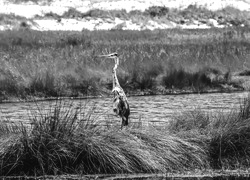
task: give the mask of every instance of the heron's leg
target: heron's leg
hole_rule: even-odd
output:
[[[125,127],[124,123],[124,120],[122,115],[122,120],[121,127],[121,131],[124,125]]]
[[[128,118],[127,118],[123,116],[122,117],[122,126],[127,126],[128,124]]]

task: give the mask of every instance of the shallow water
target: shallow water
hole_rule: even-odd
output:
[[[168,122],[173,116],[177,116],[185,112],[197,109],[200,109],[209,113],[215,113],[220,111],[227,112],[234,108],[239,106],[243,98],[248,96],[249,92],[241,92],[239,93],[221,93],[199,94],[173,95],[142,96],[128,97],[131,110],[130,121],[133,122],[138,122],[139,118],[144,123],[156,123],[156,124]],[[30,123],[30,118],[36,116],[41,116],[48,113],[54,109],[52,108],[60,104],[63,110],[70,109],[77,109],[81,112],[81,116],[86,116],[87,112],[91,112],[91,118],[96,119],[119,122],[121,120],[117,117],[115,117],[112,111],[112,98],[100,98],[96,99],[67,100],[57,101],[44,101],[36,102],[14,103],[4,103],[0,104],[0,112],[1,120],[4,121]]]

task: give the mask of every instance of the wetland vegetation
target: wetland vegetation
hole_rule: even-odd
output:
[[[34,176],[51,175],[74,174],[121,174],[128,173],[132,174],[139,173],[175,173],[184,174],[189,173],[199,174],[224,170],[242,170],[247,172],[249,165],[250,148],[249,150],[250,128],[249,120],[250,116],[250,97],[241,100],[243,101],[239,109],[234,109],[229,113],[224,113],[220,112],[216,114],[210,115],[200,110],[191,111],[174,118],[164,126],[153,126],[143,125],[143,119],[141,124],[130,126],[126,129],[120,130],[120,124],[116,124],[104,126],[99,126],[98,119],[93,119],[91,115],[94,111],[89,111],[63,107],[59,100],[56,107],[52,109],[46,115],[37,113],[30,117],[30,126],[26,126],[19,124],[9,124],[1,123],[0,128],[0,176]],[[78,116],[79,112],[84,111],[84,116]]]
[[[109,96],[112,82],[111,71],[114,62],[95,57],[98,55],[116,51],[120,56],[121,63],[118,70],[118,77],[121,85],[128,95],[139,94],[161,94],[195,92],[208,92],[213,90],[222,91],[245,90],[249,89],[249,84],[245,82],[243,77],[247,77],[249,73],[250,62],[248,61],[250,48],[249,39],[249,29],[245,28],[191,30],[172,29],[167,30],[143,31],[122,31],[118,30],[108,31],[89,31],[85,30],[81,32],[41,32],[25,29],[14,31],[4,31],[0,32],[0,51],[1,55],[0,80],[0,97],[1,101],[16,100],[28,100],[34,97],[42,98],[69,97],[100,96]]]
[[[249,28],[237,27],[221,29],[214,28],[210,29],[191,30],[175,29],[147,31],[134,31],[114,29],[110,31],[55,32],[42,32],[30,30],[27,24],[23,23],[19,30],[7,31],[0,31],[0,101],[21,100],[29,100],[34,98],[80,97],[93,96],[109,96],[112,85],[111,73],[113,62],[97,58],[97,55],[110,53],[116,51],[120,56],[121,63],[118,70],[119,82],[128,95],[165,94],[249,90],[250,63],[249,58],[250,51]],[[201,110],[195,110],[175,117],[163,127],[143,125],[143,119],[139,119],[138,125],[131,125],[124,130],[120,130],[120,124],[108,124],[100,127],[98,119],[93,119],[94,107],[92,111],[67,107],[63,107],[59,100],[57,106],[44,114],[38,112],[29,117],[30,125],[4,122],[0,124],[0,176],[34,176],[76,174],[82,175],[89,174],[114,174],[157,173],[196,174],[211,173],[226,170],[233,172],[242,170],[249,175],[250,147],[250,97],[243,99],[239,109],[234,109],[228,113],[219,112],[211,115]],[[72,17],[112,17],[128,18],[135,17],[140,20],[144,18],[156,18],[160,21],[167,17],[174,22],[181,23],[181,17],[188,19],[216,18],[221,20],[222,25],[229,23],[237,26],[244,25],[249,27],[249,22],[245,20],[249,13],[235,11],[237,18],[231,16],[226,13],[235,9],[228,8],[213,13],[204,9],[200,9],[194,6],[190,6],[183,11],[176,11],[161,7],[151,7],[143,13],[139,12],[110,11],[109,13],[99,10],[93,10],[84,14],[72,9],[60,17],[54,14],[45,14],[57,18]],[[5,20],[14,17],[10,14]]]

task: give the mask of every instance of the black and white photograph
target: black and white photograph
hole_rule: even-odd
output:
[[[9,180],[162,180],[250,180],[250,0],[0,0],[0,179]]]

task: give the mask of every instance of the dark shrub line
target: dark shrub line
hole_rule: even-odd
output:
[[[193,73],[186,72],[185,70],[181,68],[182,69],[171,69],[169,73],[163,77],[163,83],[166,87],[167,88],[175,88],[179,89],[188,88],[193,88],[193,91],[200,92],[201,92],[209,88],[213,88],[220,87],[220,84],[224,83],[228,83],[232,80],[228,77],[228,74],[222,75],[218,70],[209,68],[205,68],[197,72]]]
[[[187,72],[183,69],[173,69],[164,76],[162,66],[156,66],[149,69],[140,70],[136,70],[130,75],[117,75],[121,85],[127,93],[128,92],[150,90],[154,93],[158,93],[157,91],[153,91],[160,85],[164,86],[168,91],[168,89],[181,90],[190,90],[193,92],[201,92],[206,91],[210,89],[217,88],[222,88],[220,84],[231,84],[231,78],[228,77],[228,74],[223,75],[219,73],[206,72],[202,70],[195,73],[191,73]],[[92,78],[80,81],[76,81],[73,77],[68,77],[71,79],[64,79],[68,82],[64,82],[56,77],[53,73],[49,72],[45,72],[45,74],[41,74],[34,77],[32,81],[26,86],[19,85],[18,86],[19,82],[15,80],[12,81],[7,79],[1,81],[0,90],[2,93],[2,99],[7,99],[10,97],[16,96],[20,98],[25,98],[29,96],[35,96],[47,98],[47,97],[70,96],[77,97],[90,95],[95,96],[103,92],[102,89],[112,89],[108,84],[103,84],[100,82],[100,78]],[[160,75],[163,75],[160,81],[156,78]],[[59,84],[67,84],[63,86]],[[213,78],[211,80],[210,74]]]

